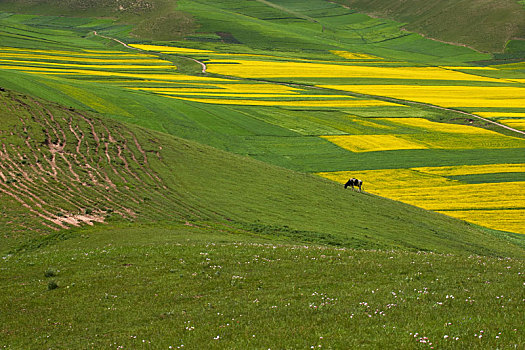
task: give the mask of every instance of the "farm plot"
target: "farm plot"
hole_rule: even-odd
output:
[[[496,164],[488,166],[431,167],[421,168],[396,169],[361,171],[346,171],[318,174],[324,177],[342,183],[346,182],[349,177],[357,177],[365,180],[365,188],[368,192],[407,203],[498,230],[525,233],[525,164]],[[446,175],[460,173],[466,175],[475,174],[481,171],[491,175],[503,171],[520,171],[516,175],[516,180],[521,178],[521,181],[494,183],[467,184]]]
[[[107,83],[114,84],[134,90],[143,91],[181,100],[204,103],[231,105],[319,107],[323,108],[389,106],[398,106],[393,103],[377,100],[355,98],[347,95],[322,94],[314,90],[254,82],[248,83],[233,79],[188,75],[177,72],[177,67],[169,61],[150,54],[113,51],[106,53],[99,51],[77,52],[68,51],[19,49],[6,47],[0,49],[3,55],[0,61],[0,68],[37,74],[53,75],[72,79],[93,80],[104,78],[110,78]],[[142,50],[156,51],[167,54],[192,54],[213,53],[212,51],[153,45],[133,45]],[[155,86],[164,83],[159,87]]]
[[[318,172],[320,176],[342,183],[351,177],[356,177],[364,180],[368,192],[445,214],[495,229],[521,233],[525,233],[525,163],[494,163],[484,164],[415,167],[329,172]],[[393,127],[390,135],[353,135],[323,136],[328,140],[341,147],[353,152],[378,153],[390,150],[401,150],[448,149],[453,151],[482,149],[523,150],[525,146],[525,139],[502,135],[492,131],[466,125],[447,124],[434,122],[421,118],[379,118],[374,120],[390,123]],[[403,166],[403,160],[399,158],[399,165]],[[406,142],[419,142],[413,144]]]

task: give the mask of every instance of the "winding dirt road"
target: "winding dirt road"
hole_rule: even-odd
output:
[[[146,52],[144,50],[130,46],[127,44],[118,39],[99,34],[95,31],[93,31],[94,36],[99,36],[106,39],[115,41],[116,42],[124,46],[124,47],[142,52]],[[190,57],[180,56],[180,57],[188,59],[193,61],[201,65],[202,69],[201,73],[206,73],[207,68],[205,64],[202,62]]]

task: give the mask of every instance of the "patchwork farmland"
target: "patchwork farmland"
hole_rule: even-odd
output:
[[[520,64],[472,65],[461,59],[441,65],[432,65],[420,58],[418,62],[400,59],[399,53],[389,52],[377,45],[366,45],[367,51],[331,50],[321,51],[301,57],[295,53],[273,52],[237,47],[234,53],[224,47],[210,44],[195,47],[152,44],[130,43],[129,48],[94,33],[101,28],[87,24],[82,25],[92,34],[73,49],[63,42],[47,49],[38,44],[57,34],[49,29],[38,29],[38,38],[16,41],[16,46],[1,46],[0,70],[13,75],[5,85],[17,87],[16,81],[31,79],[51,90],[56,101],[112,115],[117,119],[129,121],[299,171],[310,172],[341,183],[351,176],[362,177],[368,192],[446,214],[498,230],[525,234],[525,204],[523,160],[525,145],[522,131],[525,112],[525,85]],[[1,21],[14,32],[4,34],[6,44],[24,28],[41,28],[42,17],[7,15]],[[149,99],[170,110],[166,121],[149,118],[143,102]],[[455,176],[438,170],[444,167],[464,170]],[[475,116],[487,118],[499,124],[489,124]],[[469,117],[454,110],[472,113]],[[469,169],[484,169],[472,174]],[[74,37],[74,29],[67,34]],[[202,64],[206,73],[199,71]],[[428,168],[428,173],[417,169]],[[111,44],[110,50],[102,47]]]
[[[485,37],[448,28],[447,38],[462,38],[461,45],[452,45],[405,30],[423,25],[371,17],[346,6],[347,1],[306,0],[66,0],[0,0],[0,303],[1,307],[0,348],[230,349],[319,348],[518,348],[525,343],[523,296],[525,244],[525,41],[515,34],[521,19],[506,20],[505,13],[525,15],[525,7],[512,0],[455,1],[444,12],[455,13],[455,7],[487,11],[477,15],[497,22]],[[363,192],[344,189],[343,185],[351,176],[364,180]],[[396,9],[402,1],[375,0],[362,5]],[[421,5],[429,19],[441,14],[442,3]],[[481,52],[470,48],[498,48],[499,52]]]

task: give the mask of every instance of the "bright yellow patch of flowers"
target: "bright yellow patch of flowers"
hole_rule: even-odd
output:
[[[322,85],[321,87],[368,94],[392,97],[398,99],[414,101],[432,104],[445,107],[479,107],[508,108],[520,108],[525,106],[525,88],[510,86],[436,86],[402,85]],[[473,81],[477,80],[475,76],[464,74]],[[460,74],[464,73],[454,72]]]
[[[498,120],[498,122],[499,122],[514,128],[517,129],[525,131],[525,118],[523,119],[510,119]]]
[[[525,217],[524,213],[525,199],[525,181],[495,183],[467,184],[444,177],[456,175],[483,174],[506,172],[525,172],[525,164],[496,164],[492,165],[457,166],[451,167],[423,167],[407,169],[390,169],[359,171],[349,171],[317,173],[321,176],[344,184],[351,177],[356,177],[364,181],[364,188],[367,192],[445,214],[496,229],[521,233],[525,233]]]
[[[451,70],[444,69],[437,67],[383,67],[354,65],[328,64],[304,62],[293,62],[250,60],[226,60],[214,59],[209,62],[207,71],[211,73],[225,74],[250,78],[273,78],[296,77],[315,77],[324,78],[328,77],[347,78],[372,78],[395,79],[445,80],[474,81],[483,81],[500,82],[499,79],[484,77]],[[336,85],[329,88],[353,90],[348,86],[342,85],[342,87]]]
[[[405,126],[417,128],[426,131],[439,132],[443,133],[464,134],[490,135],[492,136],[501,134],[492,131],[480,128],[467,125],[454,124],[446,123],[435,122],[424,118],[380,118],[383,120],[398,124]]]
[[[525,118],[525,112],[475,112],[476,115],[488,118],[501,117],[521,118]]]
[[[441,213],[460,219],[474,223],[483,226],[499,230],[517,233],[525,234],[525,209],[501,209],[497,210],[465,210],[445,211],[441,211]]]
[[[423,167],[411,168],[414,170],[424,173],[442,176],[452,176],[469,175],[482,174],[505,173],[521,172],[525,173],[525,163],[519,164],[499,164],[477,165],[461,165],[455,166],[433,167]]]
[[[361,53],[354,53],[346,51],[331,50],[330,52],[340,57],[352,60],[375,60],[382,59],[382,58],[375,56],[367,54]]]
[[[426,149],[427,147],[418,143],[409,141],[395,135],[335,135],[331,136],[320,136],[323,138],[333,143],[342,148],[355,152],[387,151],[388,150],[417,149]]]
[[[129,46],[142,50],[147,51],[153,51],[165,53],[182,54],[196,54],[209,53],[213,53],[213,51],[207,50],[188,48],[179,47],[175,47],[156,45],[129,44]]]
[[[100,57],[104,56],[113,57],[158,57],[153,55],[138,53],[131,53],[123,51],[104,50],[89,50],[85,49],[81,51],[83,52],[77,51],[51,50],[34,49],[22,48],[4,47],[0,47],[0,51],[3,54],[7,52],[14,52],[22,54],[23,53],[27,55],[41,54],[61,56],[87,56],[91,57],[95,56]]]
[[[285,106],[308,107],[324,107],[328,108],[332,107],[360,107],[383,106],[394,105],[396,104],[375,100],[354,100],[350,99],[346,100],[308,100],[304,99],[291,101],[273,100],[260,100],[238,99],[227,99],[205,98],[191,98],[179,97],[175,97],[176,98],[189,101],[205,103],[232,105],[242,105],[265,106]]]

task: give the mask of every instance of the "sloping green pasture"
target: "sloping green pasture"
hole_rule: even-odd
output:
[[[484,70],[456,67],[433,68],[419,65],[422,73],[428,68],[428,77],[421,74],[407,80],[412,71],[407,62],[387,63],[383,57],[346,60],[320,47],[315,56],[339,57],[339,61],[306,61],[295,58],[283,62],[284,52],[265,56],[249,53],[229,56],[212,50],[214,43],[203,46],[208,51],[157,47],[146,51],[128,50],[107,39],[90,35],[83,39],[80,30],[98,23],[81,20],[75,28],[74,21],[68,23],[70,31],[42,29],[42,24],[57,26],[65,25],[64,19],[7,16],[3,20],[22,30],[29,25],[44,39],[55,42],[57,49],[72,37],[75,44],[66,50],[33,49],[39,45],[19,42],[16,48],[3,48],[4,86],[31,93],[77,108],[87,108],[150,128],[195,140],[226,150],[296,170],[314,172],[350,171],[451,165],[517,163],[522,161],[523,140],[496,134],[478,136],[459,133],[431,133],[425,129],[407,127],[383,118],[402,117],[456,120],[455,114],[417,106],[384,101],[382,94],[400,99],[404,95],[388,90],[389,86],[414,86],[431,92],[435,88],[457,88],[478,91],[498,88],[520,90],[521,83],[506,79],[510,69],[488,68]],[[340,147],[318,136],[341,135],[378,135],[394,134],[424,146],[419,149],[378,149],[357,153]],[[267,23],[265,11],[274,12],[280,9],[258,3],[241,15],[254,23]],[[183,58],[188,56],[205,61],[209,72],[218,72],[222,75],[188,75],[184,69],[195,63]],[[319,14],[302,12],[301,24],[317,25],[326,19]],[[328,75],[308,72],[323,67],[348,71],[335,80]],[[241,16],[239,11],[227,8],[234,3],[223,2],[220,14],[226,16]],[[285,64],[289,68],[290,76],[273,77],[273,68]],[[262,65],[260,71],[239,70],[238,65]],[[302,78],[301,71],[294,71],[294,64],[305,67],[308,78]],[[274,85],[271,80],[300,83],[304,85]],[[241,51],[255,43],[247,42],[236,49]],[[233,68],[239,78],[226,76]],[[289,10],[297,15],[297,2]],[[288,22],[281,28],[297,28]],[[504,75],[486,73],[502,70]],[[382,52],[375,49],[366,53],[378,54]],[[320,86],[325,89],[310,88],[309,84]],[[173,62],[181,63],[179,71]],[[337,49],[351,48],[342,44]],[[474,110],[488,108],[473,106]],[[113,46],[109,52],[105,45]]]
[[[422,347],[463,348],[492,348],[519,347],[525,340],[521,326],[524,315],[522,306],[523,260],[518,259],[393,251],[355,250],[278,242],[276,236],[266,239],[210,229],[178,225],[135,225],[129,227],[116,225],[75,230],[48,246],[35,247],[1,260],[0,293],[3,321],[0,327],[0,344],[8,348],[146,348],[175,349],[318,348],[377,347],[416,348]]]

